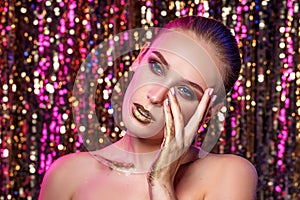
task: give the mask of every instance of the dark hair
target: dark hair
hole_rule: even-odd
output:
[[[226,93],[230,91],[238,78],[240,72],[241,64],[239,49],[235,38],[229,29],[225,25],[218,21],[214,19],[197,16],[185,16],[187,17],[178,18],[170,22],[164,26],[164,28],[171,29],[179,29],[192,31],[199,39],[204,41],[209,44],[212,44],[222,66],[218,66],[225,74],[223,76],[224,85]],[[224,70],[222,70],[223,66]]]

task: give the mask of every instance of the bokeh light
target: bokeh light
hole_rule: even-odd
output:
[[[109,99],[113,87],[119,78],[125,75],[138,52],[131,52],[112,62],[111,58],[112,50],[101,56],[108,60],[109,71],[95,71],[95,75],[99,75],[98,82],[96,111],[101,125],[99,129],[91,133],[89,138],[78,137],[78,132],[86,130],[85,126],[75,127],[76,120],[88,119],[89,115],[76,119],[72,117],[72,104],[80,110],[81,106],[72,96],[72,88],[78,70],[85,70],[80,67],[90,51],[103,41],[123,31],[141,27],[147,31],[147,27],[162,26],[173,18],[188,15],[197,15],[219,19],[233,31],[241,51],[242,59],[242,68],[241,75],[228,98],[228,105],[225,109],[226,116],[219,114],[220,121],[224,121],[224,126],[214,127],[221,131],[221,137],[213,152],[224,153],[231,153],[243,156],[253,162],[259,174],[258,199],[300,199],[300,160],[300,68],[299,55],[300,51],[299,2],[295,0],[273,1],[266,0],[240,1],[173,0],[159,1],[147,0],[137,1],[121,0],[117,1],[93,0],[85,1],[81,0],[11,1],[5,0],[0,3],[0,132],[1,186],[0,199],[36,199],[44,173],[57,158],[68,153],[86,150],[83,143],[91,145],[102,144],[108,137],[113,143],[124,135],[123,131],[115,126],[112,117],[113,112]],[[125,37],[111,39],[111,46],[115,41],[125,41],[129,39]],[[137,35],[136,46],[139,50],[141,37]],[[144,39],[149,40],[153,36],[145,34]],[[105,138],[99,137],[98,131],[104,134]]]

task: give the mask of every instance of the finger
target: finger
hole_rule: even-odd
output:
[[[163,145],[169,144],[169,142],[174,138],[175,132],[174,134],[174,129],[173,118],[169,103],[169,99],[167,98],[166,98],[163,105],[164,109],[165,119],[165,128],[164,141]]]
[[[211,88],[207,88],[209,89],[206,89],[204,94],[199,104],[198,105],[194,114],[190,119],[186,126],[185,125],[185,130],[189,130],[189,132],[194,133],[196,132],[200,122],[202,123],[206,116],[211,105],[211,98],[213,93],[213,89]]]
[[[182,141],[184,134],[183,128],[184,126],[184,122],[180,106],[179,105],[178,101],[175,95],[175,91],[174,88],[171,88],[168,94],[168,97],[170,101],[170,105],[173,118],[174,122],[175,134],[175,138],[180,141]]]
[[[207,117],[209,112],[210,112],[213,105],[213,101],[215,100],[216,96],[217,95],[213,95],[215,96],[209,97],[208,102],[206,102],[206,104],[205,108],[201,117],[201,119],[199,119],[199,124],[203,124],[206,120],[206,116]]]

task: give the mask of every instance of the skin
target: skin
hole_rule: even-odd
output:
[[[198,149],[190,147],[200,122],[205,122],[218,110],[218,106],[212,106],[214,98],[213,88],[218,80],[218,76],[201,76],[210,72],[202,72],[209,68],[213,68],[218,61],[213,51],[208,48],[203,52],[204,56],[199,60],[193,58],[185,59],[179,56],[190,49],[185,40],[182,44],[177,39],[177,43],[181,48],[174,48],[172,41],[167,42],[164,37],[165,44],[159,43],[154,43],[151,49],[147,51],[143,49],[133,65],[135,73],[134,77],[126,92],[123,108],[123,117],[128,132],[121,140],[102,150],[89,153],[79,153],[67,155],[54,162],[44,177],[39,199],[121,199],[170,199],[241,200],[250,200],[255,199],[255,194],[257,179],[256,171],[252,164],[243,158],[233,155],[220,155],[210,154],[202,159],[198,158]],[[153,114],[153,122],[145,124],[140,122],[132,113],[133,103],[139,103]],[[153,51],[158,51],[169,64],[169,68],[164,68],[166,73],[160,74],[161,61],[157,63],[149,62],[149,58],[153,57]],[[197,98],[187,98],[181,87],[182,85],[191,88]],[[124,167],[140,169],[141,173],[127,175],[121,171]],[[196,89],[189,84],[185,85],[186,80],[196,83],[202,90]],[[100,162],[98,158],[108,156],[108,163]],[[196,41],[203,47],[207,47],[206,41]],[[183,49],[188,48],[183,52],[169,51],[174,49]],[[123,154],[115,149],[120,149],[131,153]],[[134,154],[139,155],[144,154],[148,156],[129,157]],[[202,69],[200,63],[206,63]]]

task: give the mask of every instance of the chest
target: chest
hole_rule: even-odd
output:
[[[79,182],[78,189],[75,191],[72,200],[112,200],[116,199],[117,200],[121,199],[128,200],[146,200],[150,199],[146,174],[136,175],[127,175],[114,171],[101,171],[91,176],[87,177],[83,177]],[[192,199],[203,199],[198,197],[201,192],[201,186],[188,177],[185,177],[185,171],[181,171],[176,179],[175,187],[175,191],[177,195],[179,200]],[[197,188],[195,191],[195,187]]]
[[[126,175],[114,171],[107,173],[99,173],[93,176],[83,178],[78,188],[74,194],[72,200],[104,200],[106,199],[111,200],[117,199],[116,200],[122,199],[126,200],[126,199],[130,200],[139,199],[149,199],[148,191],[148,187],[147,180],[145,175]]]

